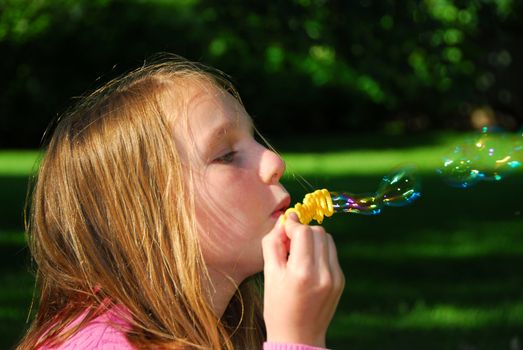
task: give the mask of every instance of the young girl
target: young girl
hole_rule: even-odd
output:
[[[325,335],[345,283],[332,238],[321,227],[301,225],[294,214],[282,221],[281,216],[291,202],[289,196],[279,181],[286,167],[280,157],[254,140],[252,122],[231,85],[221,73],[170,55],[114,80],[82,99],[59,120],[45,152],[33,192],[28,227],[31,251],[38,268],[39,307],[34,322],[17,349],[261,349],[312,349],[325,347]],[[263,302],[256,274],[264,270]]]

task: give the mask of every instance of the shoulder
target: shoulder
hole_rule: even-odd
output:
[[[39,350],[70,350],[74,349],[81,350],[114,350],[118,349],[125,350],[134,348],[127,339],[126,334],[126,330],[130,330],[130,326],[124,317],[129,313],[125,308],[116,306],[91,321],[83,327],[69,339],[58,347],[52,348],[43,347]],[[80,321],[82,316],[77,320]]]

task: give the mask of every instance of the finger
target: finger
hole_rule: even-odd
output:
[[[313,264],[315,259],[314,240],[312,230],[309,226],[299,223],[297,217],[294,213],[291,213],[285,222],[285,232],[290,241],[289,257],[288,264],[297,264],[302,266],[309,266]]]
[[[330,234],[326,234],[327,238],[329,250],[329,261],[331,268],[331,276],[332,280],[331,293],[331,299],[332,301],[331,306],[328,311],[328,312],[333,315],[341,298],[345,283],[345,278],[341,269],[337,255],[335,244]]]
[[[327,238],[329,254],[329,263],[331,271],[333,277],[333,281],[334,289],[336,292],[341,294],[341,290],[343,290],[345,283],[345,278],[339,262],[337,251],[334,241],[331,235],[327,234]]]
[[[264,263],[265,268],[280,267],[285,265],[287,259],[287,255],[288,251],[286,247],[286,239],[285,230],[284,226],[283,221],[280,217],[275,226],[262,240],[262,247]]]
[[[329,243],[327,238],[327,234],[322,226],[311,226],[313,234],[315,250],[315,260],[322,271],[330,273],[329,247]]]

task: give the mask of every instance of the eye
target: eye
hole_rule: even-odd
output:
[[[231,163],[234,161],[235,155],[238,153],[235,151],[231,151],[215,159],[214,162],[218,163],[227,164]]]

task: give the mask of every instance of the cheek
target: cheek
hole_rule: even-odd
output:
[[[221,212],[226,213],[234,217],[240,218],[242,213],[251,209],[258,204],[258,201],[255,182],[253,180],[253,176],[248,169],[237,169],[234,171],[224,171],[219,174],[208,178],[205,184],[206,197],[209,199],[209,203],[212,207],[219,208]]]
[[[248,170],[236,169],[233,174],[225,171],[208,177],[200,184],[198,193],[197,214],[204,240],[217,244],[221,241],[226,240],[234,241],[238,243],[244,241],[248,242],[260,227],[259,217],[263,210],[262,205],[264,201],[258,187],[254,183],[252,175]]]
[[[234,176],[225,172],[206,177],[198,184],[197,207],[198,220],[203,228],[208,232],[219,232],[220,234],[232,234],[231,229],[245,221],[242,218],[244,213],[250,209],[246,207],[251,201],[249,200],[250,196],[248,192],[249,188],[245,174],[241,171],[235,171]]]
[[[218,176],[208,180],[199,187],[199,202],[197,206],[197,219],[200,234],[199,238],[205,260],[208,265],[225,271],[234,270],[248,275],[260,271],[263,265],[261,253],[261,239],[272,227],[263,214],[268,210],[263,204],[270,202],[271,198],[267,198],[268,192],[264,191],[262,186],[258,185],[254,176],[247,170],[235,170],[233,177],[224,171]],[[246,271],[237,271],[240,267]]]
[[[246,257],[249,262],[252,258],[252,253],[245,254],[255,246],[254,241],[256,234],[255,227],[251,226],[253,222],[243,215],[245,208],[241,208],[242,201],[232,205],[228,205],[223,207],[217,203],[206,203],[198,207],[196,214],[197,216],[199,239],[204,259],[208,265],[218,269],[227,271],[231,266],[235,266]]]

